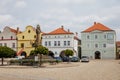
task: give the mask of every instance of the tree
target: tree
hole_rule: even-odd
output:
[[[74,52],[72,50],[68,49],[67,48],[64,52],[67,57],[69,58],[69,56],[73,56]]]
[[[35,49],[35,54],[39,54],[40,55],[39,59],[40,58],[39,64],[41,64],[39,66],[43,65],[42,64],[42,54],[45,55],[47,55],[49,53],[48,48],[45,47],[41,45],[36,48]]]
[[[66,49],[65,51],[65,55],[68,56],[66,57],[73,56],[73,54],[74,54],[72,50],[68,49]]]
[[[35,54],[35,50],[31,50],[30,52],[30,56],[36,55]]]
[[[0,57],[2,60],[2,66],[3,64],[4,58],[6,58],[15,57],[16,53],[15,51],[8,47],[4,46],[0,46]]]

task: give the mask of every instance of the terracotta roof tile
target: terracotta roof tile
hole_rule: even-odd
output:
[[[44,36],[45,34],[50,35],[63,34],[75,34],[73,33],[68,30],[69,31],[64,30],[63,26],[60,28],[56,28],[58,29],[51,31],[53,32],[45,33],[44,32]]]
[[[84,32],[90,32],[95,30],[106,31],[113,31],[113,30],[103,25],[104,24],[94,22],[94,25],[83,31]]]
[[[17,30],[13,29],[9,27],[9,28],[11,31],[12,32],[17,33]]]

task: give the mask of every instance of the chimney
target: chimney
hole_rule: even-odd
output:
[[[96,23],[97,22],[94,22],[94,26]]]
[[[17,33],[19,33],[19,27],[17,27]]]
[[[68,31],[69,32],[70,32],[69,28]]]
[[[76,36],[78,36],[78,33],[76,31]]]
[[[61,28],[64,29],[64,26],[62,24]]]

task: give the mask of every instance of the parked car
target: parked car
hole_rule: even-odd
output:
[[[79,62],[81,60],[77,57],[73,57],[69,60],[71,60],[71,62]]]
[[[56,59],[58,61],[62,61],[62,58],[60,57],[54,57],[54,59]]]
[[[62,61],[64,62],[68,62],[70,60],[69,57],[62,57]]]
[[[89,57],[87,56],[82,56],[81,58],[81,62],[89,62]]]

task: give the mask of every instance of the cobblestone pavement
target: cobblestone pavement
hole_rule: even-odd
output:
[[[1,66],[0,71],[0,80],[120,80],[120,60],[92,60],[88,63],[81,63],[81,62],[66,64],[68,63],[62,63],[50,66],[51,67],[39,68],[28,67],[24,68],[2,68]],[[70,66],[65,66],[68,65]],[[72,66],[73,65],[75,66]]]

